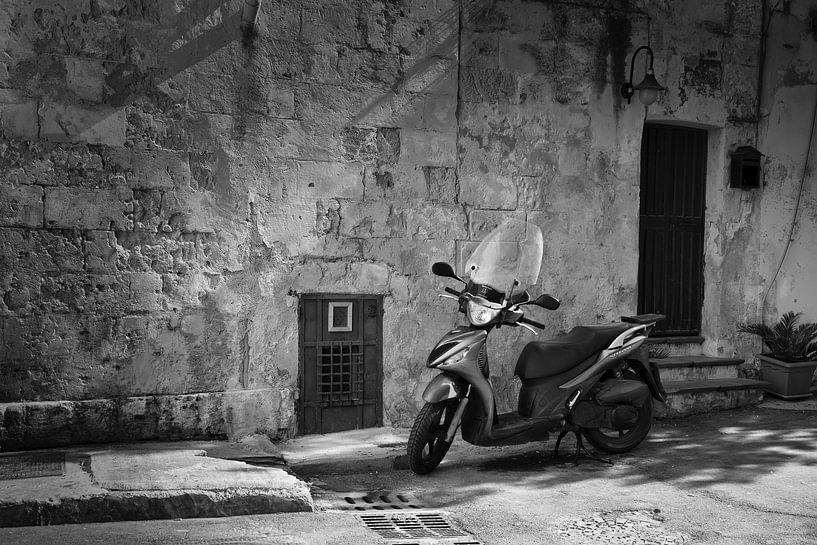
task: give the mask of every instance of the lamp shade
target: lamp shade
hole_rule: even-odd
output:
[[[666,90],[665,88],[658,83],[654,75],[654,71],[650,68],[646,73],[643,80],[634,88],[639,92],[639,101],[646,105],[652,104],[658,98],[658,92]]]

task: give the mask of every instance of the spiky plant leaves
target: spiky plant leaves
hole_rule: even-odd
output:
[[[778,359],[789,362],[796,361],[805,361],[817,356],[817,323],[798,324],[801,313],[789,312],[784,314],[773,327],[758,323],[747,323],[738,325],[738,331],[760,336],[763,342],[768,348],[772,356]]]

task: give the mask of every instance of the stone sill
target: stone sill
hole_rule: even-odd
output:
[[[673,336],[669,337],[649,337],[646,342],[648,344],[668,344],[672,345],[679,344],[702,344],[705,339],[701,336]]]

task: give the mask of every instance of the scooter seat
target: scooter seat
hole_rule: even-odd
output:
[[[575,327],[566,334],[544,341],[533,341],[527,344],[522,351],[516,364],[515,373],[523,380],[543,378],[563,373],[579,364],[594,354],[599,352],[605,348],[620,334],[629,329],[631,325],[618,323],[609,325],[581,326]]]

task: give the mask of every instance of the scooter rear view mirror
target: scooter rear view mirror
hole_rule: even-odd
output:
[[[543,294],[536,299],[530,303],[539,306],[548,310],[557,310],[560,306],[560,301],[548,294]]]
[[[455,272],[450,264],[443,262],[435,262],[432,266],[432,273],[438,276],[456,279],[461,282],[465,283]]]

